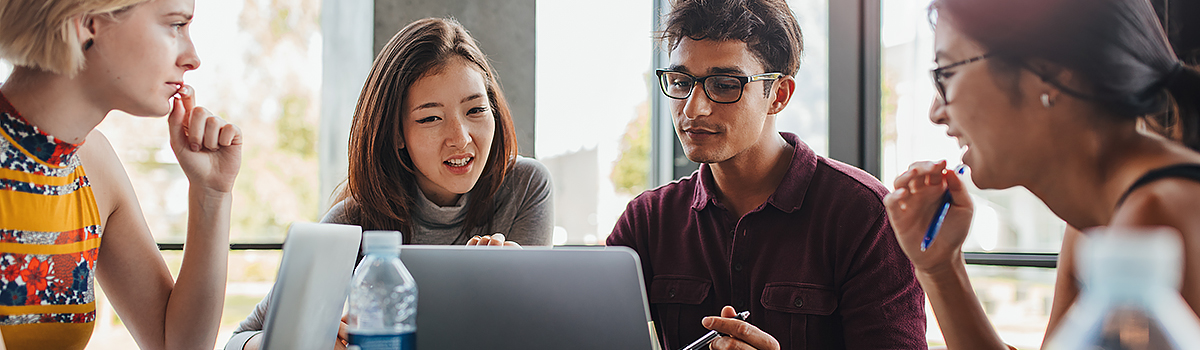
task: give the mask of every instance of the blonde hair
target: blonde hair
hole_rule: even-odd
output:
[[[77,34],[74,22],[88,15],[112,15],[135,5],[150,0],[0,0],[0,58],[7,60],[15,66],[27,67],[72,76],[84,67],[83,44]]]

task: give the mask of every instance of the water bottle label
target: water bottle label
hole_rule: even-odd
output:
[[[365,335],[350,333],[348,341],[348,350],[409,350],[416,349],[415,342],[415,332],[407,332],[409,333],[394,334]]]

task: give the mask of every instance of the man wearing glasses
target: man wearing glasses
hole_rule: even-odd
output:
[[[702,164],[693,175],[643,193],[629,203],[606,244],[632,247],[640,257],[657,332],[666,349],[680,349],[714,329],[731,336],[719,337],[709,345],[714,349],[926,349],[924,298],[911,264],[899,248],[881,202],[888,190],[867,172],[817,155],[794,134],[777,132],[774,116],[786,107],[794,91],[802,43],[799,26],[784,0],[679,0],[667,18],[662,38],[670,49],[671,66],[657,71],[661,90],[670,100],[675,129],[688,158]],[[731,318],[740,311],[750,311],[748,323]]]

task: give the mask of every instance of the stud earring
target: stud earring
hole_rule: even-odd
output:
[[[89,39],[84,43],[83,48],[83,50],[86,51],[90,49],[94,44],[94,39]]]
[[[1040,97],[1041,97],[1041,101],[1043,105],[1045,108],[1049,108],[1053,106],[1053,102],[1050,97],[1051,96],[1047,93],[1043,93]]]

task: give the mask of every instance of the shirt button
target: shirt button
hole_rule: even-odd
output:
[[[803,302],[802,298],[798,297],[797,296],[794,300],[793,305],[798,308],[802,307],[803,306]]]
[[[674,298],[676,295],[676,289],[673,288],[668,291],[668,297],[670,298]]]
[[[733,265],[735,271],[742,271],[742,264],[738,263],[735,263],[734,266]]]

